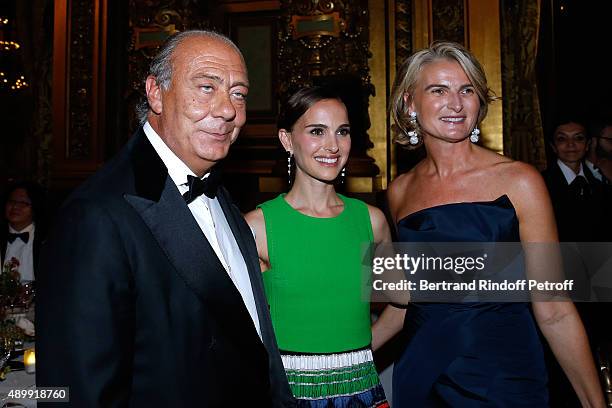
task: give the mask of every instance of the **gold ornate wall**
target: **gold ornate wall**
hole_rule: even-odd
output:
[[[98,0],[83,3],[72,0],[56,0],[54,49],[53,82],[53,112],[54,178],[66,180],[82,179],[99,167],[120,143],[109,147],[107,131],[108,89],[116,84],[106,84],[106,59],[108,47],[125,47],[126,68],[124,92],[113,97],[123,97],[129,122],[125,127],[131,131],[136,125],[132,109],[142,95],[142,83],[147,65],[156,45],[175,30],[212,27],[231,34],[232,26],[265,17],[271,27],[279,27],[278,43],[274,43],[271,64],[277,63],[276,75],[272,80],[273,103],[277,103],[292,87],[313,83],[346,81],[353,84],[354,97],[349,98],[360,104],[351,120],[355,122],[354,148],[348,170],[348,191],[372,192],[386,188],[390,180],[419,158],[401,151],[391,142],[387,105],[397,65],[415,50],[424,47],[433,39],[450,38],[464,43],[477,55],[487,71],[493,89],[501,97],[499,14],[498,2],[486,0],[288,0],[276,1],[131,0],[124,4],[129,42],[121,44],[107,44],[109,0]],[[250,114],[250,121],[234,149],[227,166],[231,173],[251,175],[256,178],[283,176],[276,171],[283,168],[276,141],[275,114],[260,120]],[[493,150],[502,151],[501,103],[491,107],[489,116],[483,126],[483,144]]]

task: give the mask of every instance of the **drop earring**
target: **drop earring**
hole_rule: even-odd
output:
[[[413,128],[413,130],[408,131],[407,134],[409,138],[409,143],[414,146],[418,144],[419,142],[418,132],[416,131],[417,125],[417,115],[414,111],[409,114],[410,118],[409,120],[410,124]]]
[[[417,134],[416,131],[413,130],[408,132],[409,139],[409,143],[412,145],[416,145],[419,143],[419,139]]]
[[[293,155],[292,154],[290,151],[287,151],[288,156],[287,157],[287,166],[288,182],[289,186],[291,183],[291,169],[292,165],[291,160]]]
[[[480,131],[476,126],[472,131],[470,135],[470,140],[472,143],[476,143],[479,141],[479,137]]]
[[[341,171],[340,178],[340,183],[343,184],[345,183],[346,175],[346,167],[343,167]]]

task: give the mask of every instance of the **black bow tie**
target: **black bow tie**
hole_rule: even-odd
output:
[[[17,233],[13,233],[9,232],[8,235],[7,239],[9,243],[13,243],[17,238],[20,238],[26,244],[29,240],[29,232]]]
[[[203,194],[210,198],[215,198],[221,181],[221,175],[219,170],[213,170],[206,179],[202,179],[189,175],[187,177],[189,190],[182,195],[188,205],[198,197]]]

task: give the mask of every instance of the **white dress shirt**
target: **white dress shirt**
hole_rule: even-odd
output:
[[[244,303],[249,312],[258,333],[261,337],[260,326],[248,270],[241,252],[217,198],[211,199],[203,194],[187,205],[200,228],[210,244],[218,258],[241,295]],[[178,190],[182,194],[188,191],[187,175],[196,176],[183,161],[181,161],[147,122],[143,128],[146,136],[164,163],[168,170],[169,175],[177,186]],[[204,177],[208,177],[208,172]]]
[[[29,234],[28,242],[24,243],[20,238],[16,238],[12,243],[8,242],[7,243],[6,251],[4,259],[5,264],[13,258],[16,258],[19,262],[18,270],[21,276],[21,281],[30,281],[34,280],[33,244],[35,231],[35,224],[31,224],[20,231],[18,231],[9,226],[9,233],[19,233],[28,232]]]
[[[577,174],[569,167],[559,159],[558,158],[557,162],[566,180],[568,185],[570,185],[574,180],[577,176],[583,176],[588,183],[588,181],[586,178],[583,168],[582,163],[580,164],[580,168],[578,173]]]

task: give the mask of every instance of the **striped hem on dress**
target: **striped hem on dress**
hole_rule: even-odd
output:
[[[350,407],[354,406],[383,408],[388,406],[373,360],[371,349],[362,349],[354,351],[340,353],[320,355],[289,355],[285,354],[281,356],[286,371],[289,384],[294,395],[300,402],[299,407]]]

